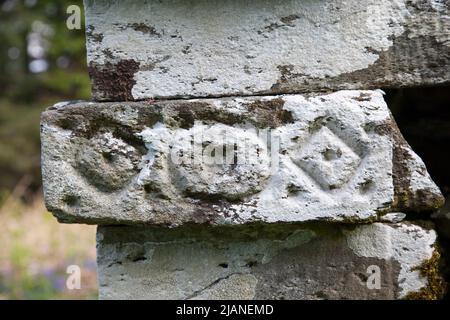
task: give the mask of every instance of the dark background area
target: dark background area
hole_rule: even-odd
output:
[[[445,196],[449,197],[450,190],[450,86],[439,86],[435,87],[429,87],[386,90],[386,101],[392,112],[403,135],[413,149],[424,161],[431,176],[441,189]]]
[[[428,87],[386,90],[386,100],[403,135],[413,149],[424,161],[431,176],[443,193],[446,199],[446,205],[439,211],[442,216],[450,211],[450,86],[437,86],[435,87]],[[437,230],[442,254],[441,267],[448,283],[450,283],[450,220],[446,218],[433,219]],[[430,219],[430,216],[420,215],[416,219]],[[448,291],[445,300],[450,300],[450,295]]]

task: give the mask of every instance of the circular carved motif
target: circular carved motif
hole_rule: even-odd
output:
[[[120,139],[113,137],[112,133],[107,132],[105,133],[99,133],[90,140],[79,149],[76,155],[76,169],[93,185],[103,191],[114,191],[123,187],[136,173],[137,164],[140,159],[140,155],[134,147],[129,145]]]
[[[270,160],[267,150],[267,146],[257,136],[254,132],[221,124],[217,124],[210,126],[196,125],[182,136],[177,138],[172,148],[171,157],[173,167],[175,171],[175,182],[185,194],[205,199],[212,198],[224,198],[230,200],[236,200],[263,190],[264,183],[270,175]]]

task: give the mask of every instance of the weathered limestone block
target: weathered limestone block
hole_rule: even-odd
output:
[[[99,276],[99,291],[101,299],[365,299],[440,298],[445,288],[437,267],[439,253],[435,249],[436,233],[432,230],[427,230],[409,223],[387,224],[377,223],[359,226],[322,224],[311,225],[300,224],[270,225],[252,225],[214,228],[188,227],[169,229],[153,227],[149,228],[104,226],[98,227],[97,240],[97,253]]]
[[[156,97],[192,97],[292,93],[326,90],[380,88],[445,83],[450,81],[450,17],[448,0],[332,0],[303,1],[293,0],[264,1],[236,0],[227,1],[213,0],[112,1],[108,0],[85,0],[87,31],[88,62],[93,86],[93,95],[96,100],[140,100]]]
[[[79,103],[51,107],[42,116],[41,134],[42,144],[42,167],[45,198],[48,209],[62,222],[76,222],[96,224],[151,224],[177,226],[187,223],[242,224],[251,222],[350,221],[376,221],[389,212],[433,210],[442,205],[444,200],[439,190],[429,176],[423,163],[403,139],[391,116],[380,91],[341,91],[325,95],[287,95],[260,97],[161,101],[157,102]]]

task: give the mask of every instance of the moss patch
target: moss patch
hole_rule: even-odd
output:
[[[422,276],[427,278],[428,284],[418,292],[412,292],[406,295],[404,299],[411,300],[438,300],[442,299],[447,291],[447,284],[440,272],[439,268],[439,264],[441,256],[438,246],[435,246],[435,249],[430,259],[425,261],[419,266],[411,270],[419,270],[421,275]]]

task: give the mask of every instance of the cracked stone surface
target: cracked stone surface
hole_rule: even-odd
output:
[[[141,100],[156,97],[200,97],[292,93],[315,91],[349,89],[364,89],[448,83],[450,79],[450,37],[448,31],[450,27],[449,1],[443,0],[333,0],[302,1],[292,0],[237,1],[181,0],[147,1],[131,0],[126,2],[103,0],[85,0],[88,61],[95,99],[112,101]]]
[[[137,227],[99,226],[97,234],[97,251],[100,299],[397,299],[422,290],[429,285],[427,277],[419,272],[420,265],[431,259],[435,250],[436,232],[405,222],[392,224],[376,223],[366,225],[350,226],[323,224],[248,225],[229,227],[206,228],[198,227],[187,227],[171,229],[152,227],[143,228]],[[379,277],[379,286],[373,286],[375,272]]]
[[[436,222],[436,224],[438,232],[440,232],[440,237],[441,235],[444,237],[448,239],[450,239],[450,199],[447,197],[445,205],[440,209],[437,212],[433,213],[433,218]]]
[[[61,222],[100,224],[154,224],[174,227],[187,223],[223,225],[232,224],[316,221],[351,222],[380,220],[384,214],[402,211],[430,211],[442,206],[444,200],[439,190],[430,177],[423,163],[402,137],[384,101],[382,91],[341,91],[331,94],[291,95],[239,98],[176,100],[156,102],[82,103],[55,105],[43,113],[41,125],[43,183],[46,205]]]

